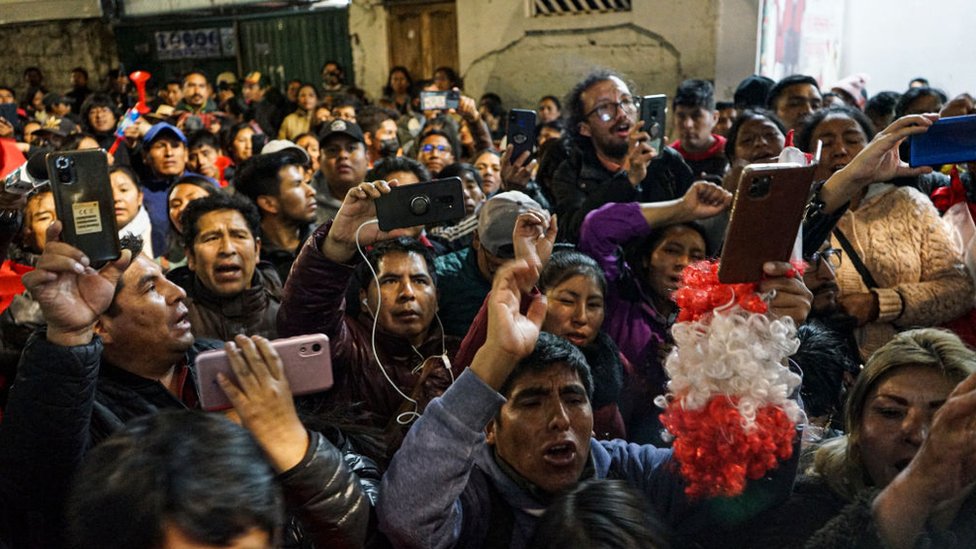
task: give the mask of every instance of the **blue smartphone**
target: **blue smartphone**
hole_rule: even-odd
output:
[[[909,163],[911,167],[924,166],[931,166],[976,161],[976,115],[962,116],[943,118],[935,122],[926,133],[910,136],[909,140],[910,146]]]

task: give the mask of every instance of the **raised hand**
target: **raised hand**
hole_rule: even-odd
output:
[[[79,250],[68,244],[58,241],[62,228],[61,221],[56,221],[47,228],[48,243],[38,261],[36,269],[23,276],[23,283],[40,307],[48,327],[47,339],[53,343],[66,346],[86,344],[91,341],[93,326],[98,316],[108,309],[113,299],[118,282],[132,258],[130,250],[123,250],[121,258],[97,271],[91,267],[89,259]]]
[[[529,161],[530,154],[529,151],[524,151],[519,157],[512,160],[511,156],[514,150],[514,145],[509,145],[500,158],[501,168],[502,190],[523,190],[528,185],[537,164],[536,160]]]
[[[529,211],[518,215],[513,231],[513,243],[516,260],[525,260],[528,265],[535,269],[538,275],[548,261],[553,249],[558,228],[556,214],[548,216],[541,212]],[[523,292],[532,289],[523,287]]]
[[[846,175],[864,183],[889,180],[898,177],[913,176],[933,171],[931,167],[923,167],[911,168],[900,158],[899,147],[905,138],[926,132],[939,117],[936,113],[905,116],[896,120],[876,135],[868,145],[846,166],[840,172],[846,172]]]
[[[488,329],[486,342],[477,352],[471,366],[472,371],[490,386],[498,391],[519,361],[531,354],[538,339],[542,323],[545,318],[547,306],[544,295],[536,293],[524,315],[520,309],[524,293],[523,288],[531,288],[538,279],[538,273],[526,261],[517,259],[507,263],[496,272],[491,293],[488,298]]]
[[[732,201],[733,194],[719,186],[706,181],[695,181],[681,199],[688,221],[704,219],[715,216],[728,208]]]
[[[376,217],[375,200],[381,196],[389,193],[392,187],[396,185],[396,180],[389,182],[381,181],[366,182],[350,189],[336,215],[327,238],[323,242],[321,250],[326,257],[337,262],[347,262],[356,252],[356,232],[363,223]],[[364,225],[359,234],[359,244],[364,247],[379,241],[409,234],[407,230],[381,231],[376,223]]]
[[[244,426],[251,432],[267,454],[274,468],[280,472],[288,470],[301,462],[308,448],[310,437],[298,417],[291,392],[280,357],[267,339],[256,335],[251,338],[239,334],[234,341],[224,343],[229,362],[236,379],[232,381],[222,373],[218,375],[218,382],[232,403]]]
[[[632,129],[628,139],[629,144],[627,156],[625,158],[623,168],[628,171],[628,178],[633,187],[637,187],[645,178],[647,174],[648,165],[658,152],[649,144],[650,140],[650,136],[647,132],[643,130],[643,121],[639,121]]]

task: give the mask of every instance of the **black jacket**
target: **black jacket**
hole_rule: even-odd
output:
[[[580,144],[572,149],[569,156],[558,168],[553,178],[551,191],[555,199],[555,212],[559,217],[559,240],[576,243],[579,238],[579,229],[586,215],[591,211],[609,202],[657,202],[681,198],[694,181],[693,173],[677,151],[667,146],[649,164],[646,177],[636,189],[629,181],[626,170],[611,172],[598,159],[591,144]]]
[[[72,478],[88,450],[133,418],[165,409],[188,407],[161,384],[120,369],[102,360],[102,341],[97,337],[87,345],[66,348],[49,343],[41,330],[27,342],[10,397],[8,413],[0,427],[0,541],[13,548],[27,547],[60,548],[63,544],[63,506]],[[379,477],[374,464],[351,452],[345,454],[321,435],[312,433],[308,452],[300,464],[279,476],[291,514],[301,522],[301,528],[290,528],[286,537],[296,545],[311,548],[328,540],[329,547],[359,547],[364,543],[371,514],[370,493],[374,496]],[[186,355],[188,365],[200,351],[216,347],[219,342],[199,340]],[[192,376],[195,371],[189,367],[187,402],[195,400]],[[354,465],[366,479],[363,487],[348,465]]]

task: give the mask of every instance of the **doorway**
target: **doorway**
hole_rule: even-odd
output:
[[[458,61],[458,43],[456,7],[454,1],[446,2],[400,3],[388,5],[389,58],[391,67],[399,65],[406,66],[415,80],[432,78],[435,67],[448,66],[459,72]]]

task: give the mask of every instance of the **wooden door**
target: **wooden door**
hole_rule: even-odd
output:
[[[401,65],[407,67],[415,81],[432,78],[435,67],[448,66],[459,72],[458,61],[457,21],[455,2],[449,2],[433,2],[394,4],[388,6],[389,57],[391,66]]]

